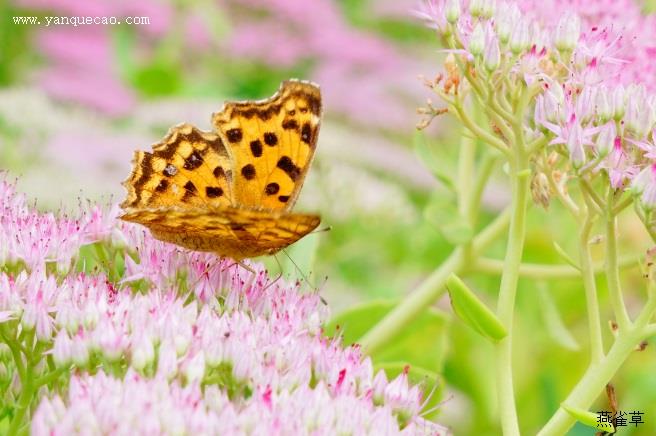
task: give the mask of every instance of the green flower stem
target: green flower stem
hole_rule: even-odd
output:
[[[652,324],[650,324],[645,327],[644,332],[645,333],[643,337],[646,339],[656,335],[656,323]]]
[[[545,280],[546,279],[564,279],[579,278],[581,275],[581,271],[567,264],[558,265],[527,263],[521,263],[519,271],[520,276],[525,278]],[[501,260],[482,257],[479,257],[472,271],[490,274],[499,274],[503,272],[504,262]],[[627,257],[619,260],[620,267],[625,268],[637,266],[640,261],[639,257]],[[596,263],[592,265],[592,270],[595,275],[604,273],[605,267],[603,263]]]
[[[606,273],[610,298],[616,320],[620,330],[628,329],[631,324],[628,313],[625,306],[620,283],[618,256],[617,231],[617,217],[612,212],[614,205],[612,200],[613,194],[611,189],[609,194],[608,205],[608,211],[606,219]]]
[[[596,365],[591,365],[567,398],[563,403],[571,407],[588,410],[594,401],[603,391],[606,385],[644,336],[644,329],[629,328],[625,330],[620,330],[615,342],[606,356],[601,359]],[[575,419],[560,407],[538,434],[538,436],[563,435],[574,425]]]
[[[27,363],[25,370],[24,377],[21,377],[21,390],[15,414],[12,418],[8,432],[8,436],[12,436],[17,435],[25,423],[25,418],[37,389],[34,383],[35,379],[31,360],[30,356],[27,356]]]
[[[472,176],[475,172],[475,166],[476,144],[474,139],[466,137],[463,137],[461,141],[459,152],[457,186],[459,199],[467,199],[471,197],[471,193],[473,189]],[[468,215],[468,209],[470,208],[470,204],[466,201],[458,200],[458,210],[461,217],[466,218]]]
[[[497,315],[509,334],[497,344],[496,368],[497,376],[497,390],[500,412],[501,423],[504,435],[519,435],[519,428],[515,404],[512,375],[512,332],[515,300],[526,230],[526,216],[528,201],[530,180],[528,168],[528,160],[521,149],[515,149],[517,156],[516,161],[511,163],[512,199],[511,207],[512,209],[504,270],[501,280],[498,303]]]
[[[478,125],[468,116],[460,105],[454,105],[453,108],[459,120],[474,134],[485,142],[498,150],[508,157],[510,155],[510,151],[504,142],[500,139]]]
[[[457,247],[444,262],[396,307],[358,341],[367,353],[374,353],[386,344],[387,340],[397,334],[400,329],[414,319],[431,304],[443,295],[445,291],[444,284],[450,273],[462,274],[467,266],[463,260],[462,250]],[[504,211],[475,237],[472,244],[472,253],[480,253],[506,230],[510,216],[509,211]]]
[[[370,330],[358,341],[366,353],[370,354],[375,352],[381,347],[385,345],[388,339],[397,334],[400,329],[414,319],[435,301],[442,296],[445,290],[444,283],[452,272],[461,273],[465,265],[462,248],[456,248],[446,260],[396,307]]]
[[[475,225],[476,223],[476,219],[479,215],[480,206],[482,198],[483,192],[491,175],[497,164],[498,160],[498,156],[493,156],[489,154],[485,154],[477,171],[478,177],[474,184],[466,209],[468,214],[467,219],[470,224]]]
[[[23,380],[25,377],[25,367],[23,363],[23,355],[20,351],[15,341],[12,337],[13,335],[8,331],[6,324],[0,325],[0,334],[3,340],[9,347],[13,357],[20,379]]]
[[[595,277],[595,273],[590,251],[590,246],[589,241],[594,219],[590,214],[589,206],[585,208],[581,207],[581,212],[584,217],[583,223],[579,235],[579,252],[580,272],[582,276],[586,300],[588,320],[588,326],[590,338],[590,364],[593,365],[599,362],[603,357],[604,352],[599,307]]]

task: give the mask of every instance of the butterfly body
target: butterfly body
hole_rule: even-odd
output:
[[[129,193],[121,206],[126,213],[120,218],[147,226],[156,238],[194,250],[209,251],[238,260],[274,253],[298,240],[316,228],[320,221],[319,216],[291,212],[314,154],[321,116],[321,97],[318,87],[310,82],[285,81],[278,92],[269,99],[256,102],[227,102],[221,111],[212,115],[216,132],[204,132],[188,124],[174,126],[162,141],[154,145],[152,152],[135,151],[133,172],[124,183]]]

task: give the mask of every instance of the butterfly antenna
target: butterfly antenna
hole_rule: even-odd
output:
[[[320,233],[327,232],[332,230],[332,226],[328,226],[317,230],[314,230],[308,234],[315,234]]]
[[[280,251],[290,260],[290,261],[294,266],[296,270],[303,280],[310,285],[311,288],[316,291],[317,289],[310,282],[308,278],[298,266],[296,263],[288,253],[284,249]]]
[[[264,290],[267,290],[270,286],[274,285],[277,281],[281,279],[283,275],[283,269],[281,264],[276,254],[272,254],[278,266],[279,272],[275,279],[269,283],[265,286]]]

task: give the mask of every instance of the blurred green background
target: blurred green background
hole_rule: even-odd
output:
[[[319,212],[330,231],[310,236],[289,250],[289,255],[312,283],[318,284],[336,319],[348,344],[427,276],[450,252],[451,246],[440,232],[440,223],[424,212],[431,203],[451,198],[421,159],[417,148],[429,149],[444,168],[454,167],[462,130],[446,116],[420,134],[415,132],[416,110],[429,97],[417,75],[433,76],[442,67],[437,38],[411,15],[414,0],[272,0],[218,1],[149,0],[143,1],[24,0],[0,4],[0,164],[43,209],[75,210],[79,200],[120,201],[124,194],[120,182],[128,175],[133,149],[149,149],[174,123],[189,122],[209,130],[211,113],[220,108],[224,99],[263,98],[273,94],[282,79],[293,77],[314,80],[322,87],[325,113],[316,157],[296,209]],[[430,389],[439,380],[430,404],[443,403],[430,416],[453,429],[455,434],[497,434],[492,345],[453,318],[446,298],[399,335],[390,348],[373,356],[375,364],[394,373],[410,362],[412,376]],[[588,353],[583,290],[578,280],[543,282],[522,279],[518,296],[515,343],[516,387],[521,427],[531,435],[547,420],[586,367]],[[619,434],[656,434],[656,359],[652,345],[634,355],[615,379],[620,410],[645,412],[643,426],[621,429]],[[555,205],[547,211],[532,208],[525,260],[542,263],[562,263],[551,243],[555,240],[570,253],[575,253],[576,224]],[[149,25],[44,25],[46,16],[88,16],[149,17]],[[484,193],[486,219],[490,221],[509,199],[501,170]],[[648,245],[637,223],[627,218],[624,227],[626,252],[638,252]],[[487,304],[494,304],[499,277],[481,276],[468,280]],[[36,16],[43,25],[13,24],[15,16]],[[610,308],[603,282],[599,281],[604,318],[609,320]],[[296,275],[295,266],[283,255],[278,257],[286,274]],[[502,259],[504,243],[500,240],[489,253]],[[576,426],[571,435],[593,435],[593,429]],[[627,290],[638,272],[634,269],[626,273]],[[639,303],[640,288],[629,303],[635,309]],[[600,400],[596,410],[608,410],[606,403]],[[278,262],[266,260],[273,270]]]

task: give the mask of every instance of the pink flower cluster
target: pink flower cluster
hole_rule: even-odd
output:
[[[641,83],[650,91],[656,90],[656,29],[656,14],[644,15],[642,11],[643,2],[634,0],[553,0],[548,2],[537,0],[522,0],[517,3],[522,11],[546,25],[555,26],[560,20],[564,10],[578,15],[581,20],[581,28],[586,35],[594,29],[607,31],[621,36],[616,43],[616,50],[626,62],[617,72],[617,79],[621,84]]]
[[[338,340],[322,336],[321,324],[327,318],[327,308],[316,293],[301,293],[299,284],[292,286],[280,280],[272,281],[260,265],[251,265],[255,274],[227,260],[218,260],[211,255],[189,252],[155,240],[141,227],[115,222],[115,212],[104,213],[93,206],[76,220],[34,212],[8,182],[0,182],[2,240],[13,239],[6,256],[11,273],[0,271],[0,326],[7,344],[30,355],[23,365],[33,365],[30,377],[40,395],[39,405],[31,420],[34,435],[160,433],[243,434],[282,434],[347,432],[361,434],[446,434],[445,428],[422,418],[423,396],[418,386],[409,386],[406,371],[390,382],[382,371],[374,375],[372,364],[356,346],[343,348]],[[122,272],[123,280],[114,284],[102,274],[75,273],[70,269],[82,246],[94,241],[99,250],[104,250],[106,260],[124,265],[108,265],[112,273]],[[62,388],[48,375],[60,372],[72,374]],[[17,391],[28,382],[22,378],[26,369],[12,371]],[[40,345],[34,347],[29,339],[32,332]],[[50,262],[57,262],[59,269],[49,268]]]
[[[649,31],[656,35],[656,16],[641,17],[636,6],[630,2],[600,2],[604,4],[621,3],[622,6],[590,8],[596,2],[558,1],[556,5],[546,2],[497,2],[486,0],[433,0],[426,3],[418,15],[445,35],[453,35],[457,45],[451,51],[461,54],[470,62],[485,69],[494,82],[494,73],[509,74],[505,83],[537,87],[536,97],[529,102],[529,111],[534,115],[525,121],[527,140],[532,141],[544,137],[551,146],[564,148],[574,172],[594,171],[606,174],[612,187],[618,189],[630,189],[640,197],[642,206],[648,209],[656,208],[656,161],[656,94],[650,91],[654,86],[654,79],[637,73],[653,70],[656,53],[653,37],[635,36],[633,25],[651,23]],[[511,93],[513,89],[501,88],[493,92]]]
[[[0,263],[12,263],[21,262],[30,270],[44,270],[49,262],[55,264],[60,272],[65,273],[70,269],[80,247],[116,232],[109,224],[115,218],[110,214],[104,216],[97,206],[91,208],[79,218],[57,217],[52,213],[39,213],[28,206],[25,196],[15,192],[15,186],[4,179],[0,179],[0,242]]]

